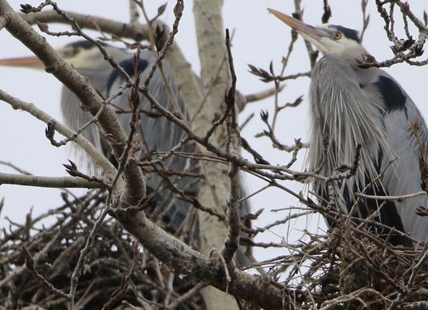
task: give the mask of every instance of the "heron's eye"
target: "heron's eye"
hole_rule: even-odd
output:
[[[77,56],[80,52],[82,50],[80,48],[76,48],[74,49],[73,50],[73,56]]]
[[[340,32],[336,32],[334,35],[335,39],[339,40],[340,38],[341,40],[342,34],[341,32]]]

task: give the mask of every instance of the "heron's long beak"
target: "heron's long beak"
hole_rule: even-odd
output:
[[[268,8],[268,11],[299,33],[305,38],[310,40],[311,41],[315,40],[316,41],[320,41],[323,37],[318,33],[317,32],[315,27],[306,24],[292,17],[280,12],[273,9]]]
[[[0,59],[0,66],[21,67],[37,69],[44,69],[44,66],[42,62],[36,57],[22,57],[20,58]]]

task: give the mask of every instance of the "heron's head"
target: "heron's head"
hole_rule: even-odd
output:
[[[68,63],[73,66],[77,70],[99,70],[105,67],[111,68],[107,65],[100,51],[96,45],[89,41],[85,41],[81,40],[61,46],[56,49],[57,53]],[[44,70],[44,65],[37,57],[31,56],[33,57],[26,57],[3,59],[0,60],[0,66],[24,67],[27,68],[39,69]],[[102,44],[111,56],[112,55],[116,59],[122,60],[115,54],[124,54],[126,55],[124,51],[118,48],[113,47],[103,43]]]
[[[358,31],[341,26],[328,24],[324,24],[314,27],[306,24],[294,18],[273,9],[268,9],[270,12],[297,32],[310,42],[315,45],[320,52],[325,55],[336,55],[342,58],[352,64],[357,64],[363,62],[365,62],[369,54],[360,43]]]
[[[91,42],[81,40],[83,41],[78,41],[67,44],[56,49],[59,55],[68,63],[73,66],[76,70],[85,69],[95,69],[106,63],[102,56],[98,47]]]

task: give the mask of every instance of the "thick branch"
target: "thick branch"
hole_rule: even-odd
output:
[[[173,269],[175,273],[196,277],[200,281],[211,285],[223,291],[226,289],[226,275],[223,264],[219,260],[213,259],[209,259],[200,253],[192,249],[181,241],[174,238],[147,219],[142,211],[140,211],[135,207],[116,210],[115,214],[117,219],[124,227],[128,231],[136,237],[144,247],[162,261]],[[283,309],[281,289],[271,284],[267,278],[259,277],[250,275],[235,268],[228,270],[232,280],[228,285],[228,292],[238,298],[250,301],[266,309]]]
[[[148,26],[139,24],[129,24],[95,16],[70,12],[67,12],[67,15],[75,20],[78,25],[82,28],[90,29],[94,30],[94,23],[104,32],[114,34],[119,37],[131,38],[138,42],[149,38],[147,37],[148,31]],[[69,24],[64,19],[53,10],[47,11],[25,14],[19,14],[28,24],[36,24],[36,21],[47,23],[58,23]]]

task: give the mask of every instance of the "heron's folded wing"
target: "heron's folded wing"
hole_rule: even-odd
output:
[[[420,146],[419,140],[426,145],[428,141],[426,124],[415,104],[411,99],[391,77],[387,76],[381,78],[382,87],[384,87],[384,99],[388,101],[386,114],[384,120],[385,128],[389,144],[398,158],[392,166],[392,168],[387,170],[383,179],[383,183],[388,193],[393,196],[409,194],[421,191],[421,175],[419,165]],[[421,217],[416,214],[416,208],[420,206],[427,206],[427,196],[418,196],[400,202],[396,201],[395,203],[402,220],[405,231],[418,240],[425,241],[428,236],[428,217]],[[419,125],[418,138],[416,136],[412,129],[416,121]],[[383,166],[387,164],[385,159]],[[428,158],[425,153],[425,160]]]

